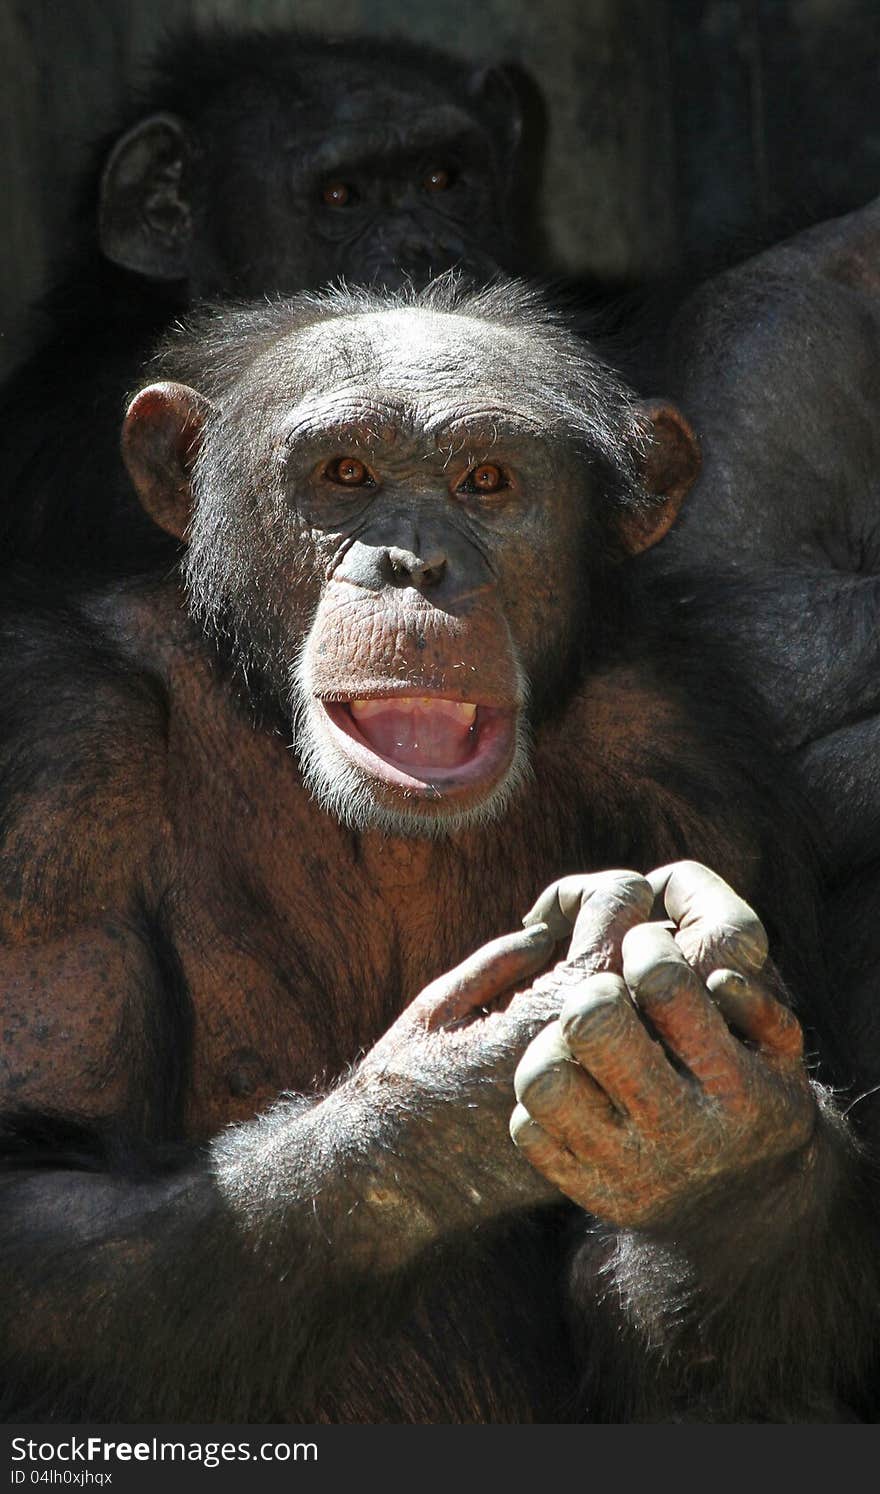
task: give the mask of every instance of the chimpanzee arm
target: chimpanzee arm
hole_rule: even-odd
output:
[[[444,1238],[558,1194],[522,1162],[508,1142],[507,1117],[513,1068],[526,1043],[559,1007],[553,996],[523,996],[512,1011],[481,1012],[482,1007],[530,979],[554,947],[546,928],[538,927],[496,941],[419,996],[346,1081],[317,1101],[286,1097],[266,1115],[227,1131],[205,1149],[184,1149],[172,1163],[143,1147],[128,1155],[101,1151],[101,1126],[54,1128],[46,1117],[8,1125],[2,1232],[4,1374],[8,1415],[126,1419],[262,1419],[308,1413],[313,1397],[332,1384],[352,1347],[397,1312],[408,1277]],[[101,969],[132,980],[138,955],[118,937],[97,948],[90,930],[87,962],[72,935],[67,950],[52,950],[51,981],[63,1005],[76,971]],[[610,879],[615,894],[599,908],[594,929],[596,945],[618,939],[651,905],[649,884],[635,875]],[[28,957],[39,981],[40,951]]]
[[[492,1113],[492,1054],[474,1054],[475,1069],[461,1086],[468,1060],[444,1062],[440,1033],[425,1046],[412,1023],[399,1038],[400,1062],[393,1078],[359,1072],[319,1101],[283,1098],[270,1113],[223,1134],[205,1149],[187,1148],[170,1165],[147,1146],[125,1155],[101,1147],[102,1125],[76,1127],[44,1117],[8,1118],[2,1218],[3,1329],[7,1414],[122,1419],[271,1418],[308,1405],[310,1394],[344,1357],[350,1333],[360,1334],[389,1302],[389,1279],[441,1235],[541,1196],[517,1158],[506,1158],[505,1116],[514,1049]],[[66,973],[101,965],[114,956],[90,934],[87,962],[76,947],[50,956],[59,1005],[67,1000]],[[503,972],[522,979],[546,957],[546,939],[517,935]],[[136,967],[138,951],[118,950],[115,968]],[[478,1128],[472,1103],[480,1096],[482,1128]],[[456,1149],[448,1142],[455,1113]],[[30,953],[39,978],[40,952]]]
[[[620,1232],[598,1226],[576,1254],[570,1291],[583,1343],[582,1408],[587,1420],[829,1422],[877,1419],[876,1367],[880,1330],[880,1228],[873,1171],[817,1086],[822,1118],[810,1149],[785,1169],[754,1168],[739,1180],[699,1192],[665,1224]]]
[[[684,862],[655,876],[678,932],[654,923],[635,928],[624,939],[622,975],[596,975],[573,988],[558,1020],[533,1042],[518,1069],[512,1130],[519,1146],[563,1191],[602,1221],[580,1250],[573,1281],[575,1302],[587,1333],[584,1415],[604,1419],[802,1420],[847,1417],[880,1339],[880,1222],[865,1162],[826,1090],[808,1080],[799,1025],[761,972],[767,941],[752,911],[706,870]]]
[[[871,538],[871,555],[847,561],[842,550],[836,565],[833,554],[774,565],[763,561],[726,571],[721,560],[715,564],[710,579],[686,577],[677,583],[685,595],[693,636],[710,636],[721,650],[736,654],[732,662],[741,672],[743,658],[749,661],[749,682],[768,704],[780,745],[792,751],[829,732],[861,720],[880,706],[880,579],[874,574],[857,573],[859,563],[872,571],[876,566],[877,538]]]
[[[877,756],[880,745],[880,710],[852,721],[808,745],[793,757],[799,779],[821,824],[826,862],[838,888],[854,878],[854,885],[848,888],[849,896],[863,897],[866,883],[873,880],[880,834],[880,790],[876,770]],[[849,964],[849,942],[856,932],[853,924],[845,934],[847,945],[843,960],[844,968]],[[873,915],[868,913],[868,927],[874,923]]]

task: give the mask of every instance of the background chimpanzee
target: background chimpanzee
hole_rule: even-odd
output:
[[[419,46],[363,40],[335,43],[286,33],[184,35],[164,51],[152,86],[117,137],[106,141],[81,193],[78,252],[45,304],[48,332],[44,347],[11,376],[0,399],[0,549],[4,558],[77,571],[136,568],[170,552],[133,501],[117,454],[119,413],[148,348],[162,330],[197,297],[296,291],[342,276],[359,283],[399,284],[405,276],[421,282],[455,264],[483,280],[500,265],[516,271],[526,267],[535,244],[535,211],[517,171],[527,81],[512,69],[475,67]],[[73,368],[79,393],[75,418],[68,395]]]
[[[830,928],[839,927],[837,965],[843,993],[838,1021],[850,1029],[861,1085],[880,1082],[880,1029],[877,1024],[876,982],[880,789],[877,756],[880,721],[880,201],[804,233],[710,282],[684,307],[668,349],[668,384],[696,424],[703,448],[704,466],[681,523],[655,560],[687,601],[693,631],[725,644],[771,711],[777,739],[787,753],[818,821],[831,883]],[[705,607],[707,574],[713,577],[712,604]],[[866,1120],[876,1107],[860,1106]]]
[[[833,1416],[856,1399],[877,1301],[875,1234],[846,1127],[802,1066],[799,1028],[761,974],[767,941],[753,914],[719,879],[689,862],[644,876],[600,869],[698,855],[809,933],[780,851],[779,790],[738,706],[707,667],[695,675],[665,622],[638,637],[633,556],[665,533],[697,468],[693,436],[673,406],[639,406],[600,363],[522,293],[506,287],[467,296],[448,280],[419,294],[332,293],[211,315],[169,343],[126,416],[124,456],[147,513],[186,547],[180,572],[8,608],[4,624],[2,971],[6,1121],[3,1337],[9,1415],[95,1418],[553,1421],[567,1418]],[[556,1185],[607,1223],[579,1259],[574,1283],[585,1343],[571,1335],[566,1289],[572,1216]],[[549,1182],[517,1156],[507,1134],[516,1064],[515,1140]],[[524,929],[505,935],[548,882]],[[645,926],[656,901],[672,924]]]

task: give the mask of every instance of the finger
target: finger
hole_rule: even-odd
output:
[[[592,1168],[581,1163],[547,1133],[522,1105],[518,1104],[513,1110],[510,1121],[510,1135],[517,1148],[533,1167],[569,1197],[584,1207],[590,1207],[589,1198],[594,1190],[590,1188],[590,1180],[594,1175]]]
[[[643,1128],[654,1129],[682,1093],[683,1081],[669,1063],[661,1046],[653,1040],[640,1020],[624,981],[613,973],[590,976],[564,1003],[558,1025],[568,1050],[608,1098],[618,1114],[631,1117]]]
[[[659,868],[647,875],[656,898],[654,913],[668,914],[678,926],[676,940],[685,957],[703,979],[715,968],[733,968],[748,974],[760,971],[767,959],[768,941],[763,925],[751,907],[716,874],[697,862],[684,861]]]
[[[722,969],[713,972],[707,977],[706,985],[726,1021],[767,1056],[793,1066],[802,1064],[804,1043],[802,1028],[793,1012],[774,999],[757,981],[747,979],[737,971]]]
[[[514,1076],[514,1090],[520,1105],[555,1139],[577,1154],[581,1138],[587,1146],[603,1126],[619,1126],[620,1116],[608,1097],[574,1058],[562,1034],[559,1022],[553,1022],[533,1039],[519,1063]]]
[[[412,1003],[410,1012],[423,1020],[428,1031],[449,1025],[470,1015],[476,1010],[530,982],[552,956],[555,942],[546,924],[536,923],[527,928],[501,937],[482,947],[462,963],[427,986]]]
[[[593,970],[620,969],[620,944],[625,933],[636,924],[649,916],[653,905],[653,891],[645,878],[632,871],[610,871],[591,875],[571,876],[560,880],[545,890],[522,922],[528,927],[537,920],[546,923],[557,941],[571,938],[566,961]]]
[[[667,930],[656,924],[646,924],[632,930],[625,939],[623,948],[624,978],[641,1010],[649,1019],[671,1052],[681,1060],[708,1093],[729,1097],[741,1090],[746,1064],[744,1051],[732,1036],[721,1014],[712,1001],[702,983]]]
[[[511,1115],[510,1133],[514,1143],[532,1167],[577,1205],[595,1215],[619,1223],[625,1223],[626,1208],[622,1206],[616,1176],[600,1163],[576,1158],[543,1129],[519,1104]]]

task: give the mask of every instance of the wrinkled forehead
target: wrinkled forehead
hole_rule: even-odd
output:
[[[404,168],[416,158],[426,157],[424,164],[448,165],[443,152],[466,152],[477,157],[486,174],[495,169],[475,123],[462,110],[440,102],[435,105],[415,99],[403,109],[399,99],[388,96],[383,105],[375,97],[359,96],[340,100],[321,112],[321,129],[308,128],[314,120],[293,121],[284,142],[288,152],[304,164],[307,173],[319,173],[337,169],[365,169],[388,174],[395,166]]]
[[[429,425],[455,411],[507,414],[541,425],[549,416],[540,397],[541,380],[529,375],[541,362],[540,338],[471,317],[411,307],[334,319],[302,330],[294,338],[291,404],[314,408],[317,400],[337,408],[349,396],[354,408],[365,400],[391,403],[406,411],[414,424]]]
[[[335,88],[316,110],[316,101],[309,101],[307,108],[299,101],[286,111],[295,132],[289,144],[299,149],[307,148],[310,158],[323,148],[326,154],[340,158],[348,154],[356,159],[367,149],[381,145],[412,153],[441,148],[445,145],[477,143],[481,135],[474,118],[459,106],[425,90],[406,93],[402,87],[395,90],[373,86],[367,87]],[[315,128],[317,112],[321,128]]]
[[[445,149],[474,154],[485,171],[495,170],[486,129],[464,96],[461,83],[438,81],[406,69],[388,70],[387,66],[349,56],[321,57],[282,69],[281,76],[267,78],[247,73],[233,83],[209,110],[211,129],[222,137],[226,148],[246,150],[256,138],[289,161],[291,168],[317,172],[346,162],[355,165],[375,156],[392,158],[427,154],[429,159]]]

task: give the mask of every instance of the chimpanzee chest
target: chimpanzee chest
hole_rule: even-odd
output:
[[[181,899],[175,939],[192,1009],[191,1077],[186,1130],[193,1139],[207,1138],[228,1122],[246,1119],[263,1109],[283,1091],[320,1093],[372,1046],[419,991],[490,938],[516,925],[534,893],[513,883],[497,906],[476,895],[458,861],[453,871],[435,845],[351,836],[300,793],[282,838],[260,818],[252,836],[244,835],[244,819],[223,838],[223,854],[200,857]]]
[[[351,939],[339,943],[328,930],[325,941],[309,941],[306,929],[238,922],[222,930],[207,921],[182,940],[180,950],[192,1007],[191,1081],[187,1111],[187,1131],[194,1139],[211,1136],[222,1124],[248,1118],[263,1109],[284,1090],[315,1094],[334,1081],[377,1037],[403,1003],[392,959],[373,940],[359,950]]]

